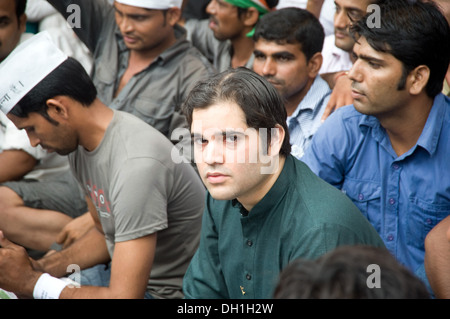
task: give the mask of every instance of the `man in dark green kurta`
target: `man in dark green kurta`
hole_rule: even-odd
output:
[[[195,159],[202,179],[208,189],[199,249],[192,260],[184,279],[184,291],[186,298],[270,298],[281,270],[291,261],[297,258],[314,259],[341,245],[370,245],[384,247],[383,242],[373,227],[345,195],[319,178],[305,164],[291,156],[284,106],[276,90],[262,78],[247,69],[235,69],[223,73],[206,82],[199,83],[190,94],[185,105],[185,111],[190,125],[193,138]],[[268,138],[264,151],[253,145],[261,136],[261,128],[273,128]],[[258,150],[258,162],[252,161],[256,157],[246,156],[249,150]],[[266,170],[268,166],[264,162],[273,166],[269,175]]]

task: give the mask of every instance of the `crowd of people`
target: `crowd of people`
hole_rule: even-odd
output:
[[[179,299],[342,298],[450,298],[450,89],[450,0],[298,0],[164,0],[7,0],[0,2],[0,280],[0,296],[42,299],[115,298]],[[381,285],[370,283],[369,265],[380,272]],[[80,268],[77,276],[73,276],[73,264]]]

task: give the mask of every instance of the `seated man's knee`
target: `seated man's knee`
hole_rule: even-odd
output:
[[[0,213],[5,210],[12,207],[22,206],[23,205],[23,201],[21,197],[14,191],[8,187],[4,186],[0,186]]]

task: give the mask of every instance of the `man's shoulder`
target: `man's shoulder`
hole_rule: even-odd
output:
[[[374,117],[365,115],[357,111],[353,105],[348,105],[340,108],[333,112],[325,121],[322,126],[323,127],[327,128],[327,127],[331,128],[339,123],[340,126],[345,126],[349,127],[353,129],[358,127],[361,124],[366,123],[370,123],[376,120]]]

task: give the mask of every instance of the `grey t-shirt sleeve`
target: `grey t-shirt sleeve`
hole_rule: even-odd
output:
[[[115,242],[120,242],[139,238],[151,234],[168,227],[167,204],[167,200],[171,188],[170,184],[173,179],[168,168],[158,161],[147,158],[135,158],[127,161],[117,173],[112,184],[111,199],[112,211],[114,212],[115,232]]]

